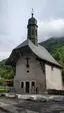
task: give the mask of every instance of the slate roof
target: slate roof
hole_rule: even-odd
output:
[[[50,54],[44,47],[38,44],[38,46],[35,45],[28,39],[26,40],[18,46],[15,48],[14,49],[11,54],[8,60],[10,61],[12,56],[13,56],[14,51],[18,49],[22,49],[23,47],[27,46],[31,49],[33,53],[41,59],[53,64],[57,66],[61,67],[60,64],[57,63],[57,62]]]

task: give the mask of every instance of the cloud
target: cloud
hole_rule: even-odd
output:
[[[7,35],[0,35],[0,61],[3,59],[8,58],[12,50],[16,45],[16,43],[13,39],[14,37]]]
[[[42,41],[48,39],[46,38],[55,37],[63,37],[64,35],[64,19],[51,19],[47,21],[42,21],[44,20],[40,21],[38,19],[38,27],[39,25],[38,31],[39,41]]]
[[[13,38],[7,35],[0,35],[0,52],[7,52],[11,51],[11,49],[15,46],[15,42],[14,42]]]
[[[0,35],[0,61],[3,59],[8,58],[11,52],[14,48],[25,40],[25,37],[18,36],[6,35]]]
[[[4,59],[8,58],[8,56],[12,53],[10,52],[0,52],[0,61]]]
[[[38,20],[38,38],[39,42],[43,41],[51,37],[63,37],[64,35],[64,19],[49,19],[51,20],[46,20],[48,21],[44,20],[46,21],[42,20],[40,20],[42,21]],[[27,35],[25,39],[25,37],[15,36],[9,35],[11,36],[7,35],[0,35],[0,60],[7,58],[10,54],[10,53],[14,47],[15,48],[18,44],[22,43],[22,41],[24,41],[27,37]],[[25,31],[27,29],[26,27]]]
[[[46,39],[52,36],[64,36],[64,18],[63,20],[64,16],[64,0],[22,0],[24,1],[20,0],[0,0],[0,57],[1,59],[6,58],[3,56],[7,56],[9,51],[9,53],[11,52],[14,47],[21,43],[26,39],[27,39],[27,32],[26,34],[27,29],[26,27],[28,23],[27,23],[29,18],[31,17],[31,8],[34,8],[34,16],[37,20],[37,18],[41,20],[38,20],[38,37],[39,41],[45,40]],[[50,19],[51,18],[53,19]]]

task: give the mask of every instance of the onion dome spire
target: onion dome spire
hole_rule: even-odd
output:
[[[31,18],[29,18],[27,27],[28,29],[27,34],[27,38],[29,38],[32,42],[33,44],[38,45],[38,35],[37,30],[38,26],[37,25],[37,21],[34,17],[33,11],[34,12],[32,7]]]

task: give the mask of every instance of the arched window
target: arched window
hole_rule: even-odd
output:
[[[24,82],[21,82],[21,88],[24,88]]]
[[[35,87],[35,82],[32,82],[32,88]]]
[[[34,29],[32,29],[32,35],[34,35]]]
[[[35,30],[35,34],[37,37],[37,30]]]
[[[28,36],[30,37],[31,30],[29,28],[28,31]]]

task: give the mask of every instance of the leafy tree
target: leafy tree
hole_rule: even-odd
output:
[[[0,79],[0,85],[4,85],[5,81],[5,79],[1,78]]]

